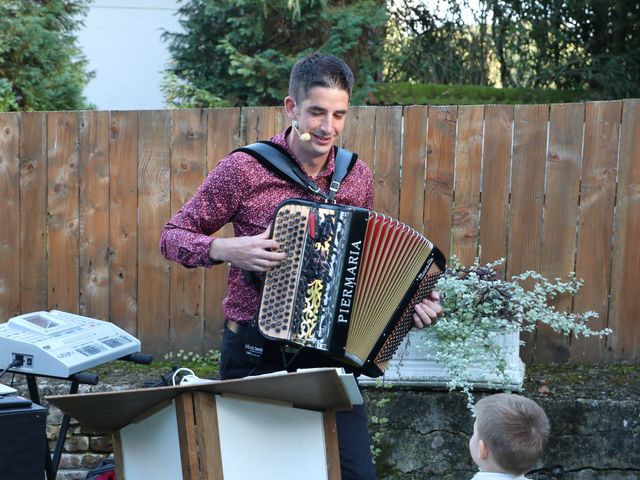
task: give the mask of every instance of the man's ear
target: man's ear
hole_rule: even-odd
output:
[[[296,117],[296,113],[295,111],[296,103],[292,96],[287,96],[284,100],[284,105],[286,113],[289,119],[294,120]]]
[[[489,454],[489,449],[485,442],[483,440],[479,440],[478,444],[479,446],[479,455],[482,460],[486,460],[488,458]]]

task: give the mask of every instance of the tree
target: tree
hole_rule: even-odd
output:
[[[636,96],[640,90],[640,2],[636,0],[541,0],[524,2],[513,0],[488,0],[487,4],[493,16],[492,32],[501,66],[501,80],[504,86],[523,86],[586,89],[600,93],[605,97],[619,98]]]
[[[82,91],[92,75],[86,71],[87,61],[81,53],[74,33],[82,23],[81,19],[86,13],[88,0],[3,0],[0,6],[0,111],[27,110],[71,110],[87,107]]]
[[[173,63],[168,70],[165,91],[172,106],[209,106],[224,103],[235,106],[254,105],[280,105],[287,91],[289,73],[294,62],[305,53],[318,50],[340,56],[350,65],[356,78],[355,104],[369,92],[374,82],[381,79],[384,32],[386,17],[384,2],[377,0],[300,0],[296,3],[289,0],[187,0],[179,10],[183,33],[165,32],[163,37],[168,43]]]
[[[507,87],[552,88],[589,91],[595,98],[619,98],[636,96],[640,90],[640,0],[480,0],[474,8],[468,0],[437,0],[428,4],[419,0],[394,1],[391,9],[386,61],[389,79],[396,81],[496,85]],[[463,13],[470,14],[472,19],[463,18]]]
[[[463,8],[470,12],[470,5],[451,0],[439,0],[428,4],[418,0],[395,0],[390,7],[388,33],[386,48],[386,80],[393,82],[406,82],[475,85],[486,85],[490,83],[488,76],[488,38],[486,34],[486,23],[481,21],[487,9],[478,11],[478,21],[476,25],[467,25],[463,17]]]

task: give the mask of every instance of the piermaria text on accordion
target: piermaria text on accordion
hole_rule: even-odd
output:
[[[341,323],[349,323],[353,296],[356,285],[356,281],[358,273],[358,269],[360,262],[362,246],[362,241],[356,241],[351,243],[348,258],[348,265],[346,269],[349,275],[345,276],[344,284],[341,295],[340,302],[340,306],[337,317],[337,321]]]

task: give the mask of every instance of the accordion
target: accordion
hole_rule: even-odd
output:
[[[446,260],[442,252],[426,238],[408,226],[383,214],[355,207],[293,199],[284,202],[278,207],[272,227],[272,236],[287,255],[284,261],[265,276],[257,322],[258,329],[267,339],[284,342],[294,351],[305,348],[312,349],[331,359],[331,363],[373,377],[382,376],[385,367],[413,325],[413,306],[429,295],[445,268]]]

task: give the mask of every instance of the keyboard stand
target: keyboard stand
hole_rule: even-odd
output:
[[[69,394],[77,394],[80,384],[95,385],[98,383],[99,379],[98,375],[80,372],[73,374],[66,378],[54,377],[43,375],[37,375],[32,373],[16,372],[9,369],[9,373],[25,375],[27,382],[31,402],[41,405],[36,380],[38,376],[66,380],[71,382]],[[48,441],[45,441],[45,471],[47,480],[55,480],[57,475],[66,436],[71,419],[70,415],[65,413],[63,417],[57,438],[54,452],[52,457]],[[139,353],[134,353],[118,359],[140,364],[152,364],[153,357],[150,355]]]
[[[64,414],[56,442],[54,453],[52,458],[48,440],[45,443],[45,469],[47,480],[55,480],[57,473],[66,436],[71,418],[68,414]],[[63,380],[71,381],[71,385],[69,394],[76,394],[80,384],[96,385],[99,379],[97,375],[82,373],[77,373]],[[25,374],[27,382],[30,398],[35,403],[41,405],[36,380],[37,376],[33,374]]]

